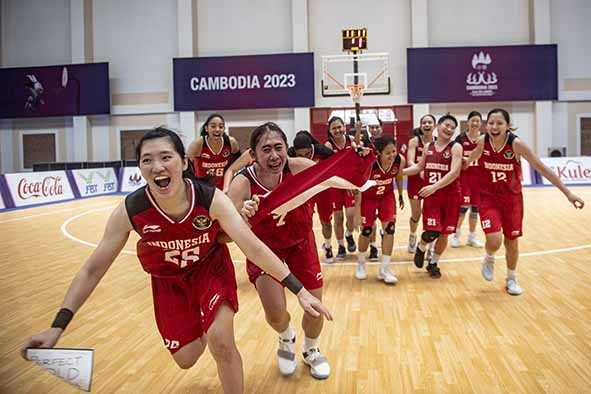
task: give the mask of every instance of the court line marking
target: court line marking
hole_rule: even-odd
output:
[[[60,228],[63,234],[72,241],[77,242],[86,246],[95,248],[99,245],[89,242],[76,237],[69,232],[67,227],[72,221],[89,214],[114,207],[117,205],[109,205],[111,206],[93,209],[76,215],[71,217],[65,221]],[[591,249],[591,244],[585,244],[577,246],[562,248],[520,253],[518,257],[527,257],[551,254],[564,253],[585,249]],[[482,253],[480,256],[461,258],[442,259],[438,262],[462,263],[466,262],[481,261],[483,257]],[[320,262],[324,266],[356,266],[358,262],[346,262],[324,263]],[[413,261],[392,261],[391,264],[396,265],[405,265],[414,264]],[[123,249],[120,253],[131,255],[137,255],[136,252]],[[366,262],[366,265],[377,265],[382,263],[381,262]],[[408,245],[399,245],[394,249],[405,249]],[[234,263],[245,263],[245,260],[234,260],[233,258]],[[500,260],[506,257],[503,255],[497,255],[496,258]]]
[[[38,217],[53,215],[57,213],[63,212],[67,212],[82,209],[88,209],[90,206],[82,206],[78,207],[72,208],[67,208],[59,210],[54,210],[50,212],[41,213],[22,217],[18,217],[4,220],[0,220],[0,224],[21,221],[31,219]],[[94,206],[100,208],[108,205],[97,205],[99,206]],[[108,206],[111,207],[114,205],[110,204]]]

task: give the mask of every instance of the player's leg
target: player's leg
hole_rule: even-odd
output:
[[[207,339],[209,350],[213,357],[216,363],[219,377],[223,387],[224,393],[242,393],[244,384],[243,379],[243,369],[241,356],[236,346],[235,339],[233,321],[235,313],[233,309],[225,303],[219,306],[213,322],[208,330]]]
[[[483,246],[481,242],[476,238],[476,229],[478,221],[479,215],[478,206],[472,204],[470,208],[469,221],[469,233],[467,241],[467,245],[476,248],[482,248]]]
[[[347,251],[351,253],[355,252],[356,246],[353,234],[354,230],[356,229],[360,222],[360,215],[361,193],[349,191],[347,191],[345,195],[345,204],[346,225],[345,238],[347,246]]]
[[[323,325],[323,316],[313,317],[309,313],[304,313],[302,320],[302,327],[305,335],[303,349],[303,353],[304,363],[310,367],[310,372],[313,377],[317,379],[325,379],[329,377],[330,373],[330,366],[325,356],[320,352],[319,345],[319,339]],[[310,290],[310,293],[320,300],[322,300],[322,288],[319,288]]]
[[[414,258],[414,263],[417,268],[422,268],[424,264],[426,250],[428,245],[439,238],[443,229],[442,226],[441,207],[442,201],[436,197],[430,196],[424,200],[422,212],[423,220],[423,232],[417,246]]]
[[[494,200],[495,197],[486,195],[481,199],[480,210],[480,215],[481,225],[486,237],[485,246],[485,255],[482,262],[481,273],[485,280],[492,281],[494,277],[494,270],[495,254],[499,249],[501,247],[503,238],[502,231],[502,221],[501,210]]]
[[[383,281],[387,284],[394,284],[398,282],[398,279],[395,274],[390,268],[390,263],[393,246],[393,240],[395,232],[396,216],[396,200],[393,192],[384,195],[380,200],[377,208],[379,217],[383,231],[382,242],[382,259],[378,273],[378,279]]]
[[[421,212],[422,208],[420,199],[413,199],[409,198],[409,201],[411,209],[411,216],[409,222],[410,231],[408,245],[408,253],[415,253],[417,245],[417,236],[416,234],[420,218],[421,218]]]
[[[370,237],[369,242],[369,255],[368,257],[369,261],[377,261],[379,258],[379,254],[378,249],[376,245],[376,241],[377,227],[375,223],[374,223]]]
[[[517,281],[516,270],[519,254],[518,239],[522,234],[523,204],[522,194],[510,196],[510,208],[503,211],[503,231],[505,238],[504,242],[507,267],[506,289],[509,294],[514,295],[518,295],[522,294],[523,290],[519,285]]]
[[[369,244],[370,237],[374,226],[376,216],[377,202],[375,199],[363,198],[361,202],[361,226],[362,228],[358,240],[357,266],[356,268],[355,277],[359,280],[363,280],[367,278],[366,268],[365,264],[366,254]]]
[[[450,246],[453,248],[457,248],[461,246],[460,235],[461,237],[461,227],[462,225],[469,207],[468,205],[463,205],[460,207],[459,214],[459,218],[456,226],[456,230],[454,234],[452,236],[450,240]]]
[[[291,318],[286,307],[286,300],[284,290],[282,285],[269,276],[262,274],[256,280],[256,288],[264,310],[266,320],[271,327],[279,334],[279,344],[277,352],[278,365],[281,374],[288,376],[294,373],[296,369],[297,365],[295,358],[295,348],[296,334],[295,330],[291,324]]]
[[[205,333],[202,336],[187,344],[182,347],[172,355],[174,360],[178,366],[182,369],[188,369],[192,367],[197,361],[203,353],[206,347],[207,343]]]
[[[318,194],[315,199],[317,212],[321,223],[324,241],[323,243],[324,261],[329,264],[334,262],[334,258],[331,244],[332,232],[332,214],[333,210],[332,201],[332,189],[329,189]]]

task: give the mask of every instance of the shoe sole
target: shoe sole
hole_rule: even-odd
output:
[[[310,369],[310,375],[316,379],[321,380],[326,380],[331,375],[322,376],[314,374],[312,370],[312,368],[304,359],[304,364],[308,366]]]
[[[365,280],[367,279],[367,275],[364,277],[358,277],[356,274],[355,277],[357,280]]]

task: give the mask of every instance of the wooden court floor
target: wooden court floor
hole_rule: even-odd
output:
[[[591,187],[575,188],[589,205],[582,211],[576,211],[555,188],[525,189],[525,235],[520,242],[522,256],[517,271],[524,295],[512,298],[503,291],[505,271],[504,263],[497,264],[494,283],[483,281],[478,267],[482,251],[467,247],[447,250],[441,265],[443,277],[435,281],[409,263],[411,258],[403,248],[408,238],[408,208],[399,214],[393,259],[400,283],[390,288],[374,279],[378,266],[370,265],[368,281],[354,280],[355,256],[341,263],[323,267],[325,279],[325,303],[335,315],[335,322],[325,324],[320,347],[331,363],[332,374],[327,381],[314,381],[299,357],[297,373],[288,379],[280,376],[275,362],[276,334],[266,325],[256,293],[246,278],[242,254],[234,248],[239,286],[240,310],[235,319],[237,343],[244,362],[246,391],[250,393],[396,393],[400,392],[559,393],[591,393]],[[122,196],[109,196],[0,214],[0,290],[2,322],[0,326],[0,393],[67,393],[76,391],[21,358],[17,352],[25,337],[48,327],[55,314],[70,281],[101,235],[108,213]],[[221,392],[213,360],[208,353],[190,370],[179,370],[163,345],[154,321],[149,280],[133,253],[136,238],[133,234],[125,249],[61,339],[60,347],[95,348],[94,392],[167,393],[196,393]],[[298,350],[302,344],[301,313],[294,297],[289,297],[289,308],[298,330]]]

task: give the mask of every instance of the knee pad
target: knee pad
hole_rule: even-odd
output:
[[[391,221],[389,222],[388,222],[384,229],[384,232],[389,235],[393,235],[395,232],[395,222]]]
[[[466,214],[469,208],[468,206],[461,206],[459,211],[462,215]]]
[[[373,227],[371,226],[367,226],[369,227],[363,227],[361,233],[362,236],[369,237],[371,235]]]
[[[436,231],[432,231],[430,230],[428,231],[424,231],[421,236],[421,238],[424,242],[428,244],[435,240],[440,236],[440,232]]]

